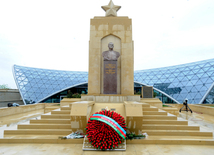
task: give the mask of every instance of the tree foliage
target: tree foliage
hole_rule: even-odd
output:
[[[2,84],[1,86],[0,84],[0,89],[10,89],[8,85],[6,84]]]
[[[73,95],[73,93],[69,91],[67,96],[65,97],[70,98],[81,98],[81,94],[77,93],[74,93]]]

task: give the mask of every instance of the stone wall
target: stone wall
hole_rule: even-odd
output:
[[[41,109],[45,109],[45,105],[47,104],[44,103],[39,103],[39,104],[23,105],[22,105],[18,107],[10,107],[0,108],[0,117],[2,117],[10,115],[18,114],[32,111]]]
[[[18,103],[20,105],[24,105],[23,100],[22,102],[22,98],[18,90],[19,89],[0,89],[0,107],[7,107],[7,104],[10,103]]]
[[[205,114],[213,115],[214,117],[214,107],[206,106],[205,106],[202,104],[195,105],[193,104],[188,104],[188,105],[193,112],[195,112],[193,111]]]
[[[214,107],[210,107],[213,106],[214,106],[214,104],[188,104],[188,105],[193,112],[196,112],[205,114],[212,115],[214,116]],[[183,104],[166,104],[164,105],[168,105],[172,107],[176,107],[179,111],[183,106]]]

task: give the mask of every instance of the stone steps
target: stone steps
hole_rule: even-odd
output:
[[[213,134],[212,132],[200,132],[200,128],[197,126],[188,126],[188,121],[183,121],[177,120],[176,116],[167,115],[167,112],[162,111],[158,111],[158,109],[153,107],[147,107],[150,105],[143,104],[143,112],[142,133],[146,132],[149,136],[145,139],[141,139],[127,140],[127,144],[172,144],[205,145],[214,145]],[[5,130],[4,139],[0,139],[0,143],[39,143],[62,144],[82,144],[84,139],[70,139],[62,140],[57,137],[61,136],[65,136],[72,133],[71,126],[70,113],[70,107],[61,107],[61,111],[57,110],[52,111],[51,114],[42,115],[40,120],[30,120],[30,125],[18,125],[18,130]]]
[[[17,130],[6,130],[4,131],[4,135],[25,135],[23,134],[28,135],[67,135],[73,132],[72,131],[71,129],[19,129]]]
[[[43,138],[34,138],[36,139],[30,138],[12,138],[14,139],[7,138],[3,138],[5,139],[0,139],[0,144],[3,143],[18,143],[23,144],[21,143],[26,143],[30,144],[28,143],[36,144],[34,143],[43,144],[83,144],[83,139],[70,139],[62,140],[57,138],[53,139]]]
[[[59,108],[62,110],[71,110],[71,107],[67,106]]]
[[[163,110],[174,115],[178,115],[179,114],[179,110],[177,108],[173,108],[169,107],[171,108],[166,107],[161,110]]]
[[[167,115],[167,112],[161,111],[143,111],[143,115]]]
[[[146,133],[150,136],[194,136],[209,137],[213,137],[213,133],[211,132],[206,132],[194,131],[190,130],[192,131],[182,130],[142,130],[143,133],[147,132]]]
[[[156,138],[161,136],[149,136],[148,138],[144,139],[140,140],[142,139],[127,140],[127,144],[159,144],[176,145],[214,145],[214,141],[213,138],[209,139],[208,139],[209,137],[204,138],[198,137],[198,139],[195,139],[191,137],[187,137],[184,139],[181,138],[181,136],[175,136],[178,138],[171,138],[171,136],[166,136],[166,138],[160,137],[162,138]],[[170,138],[167,138],[168,137]]]
[[[208,139],[209,137],[206,138],[206,139],[199,137],[197,138],[199,139],[191,138],[187,137],[189,138],[182,139],[181,136],[178,138],[167,138],[170,136],[166,136],[166,138],[164,138],[157,138],[161,136],[149,136],[149,137],[144,139],[140,139],[126,140],[127,144],[162,144],[181,145],[214,145],[214,140],[212,139]],[[21,143],[36,144],[34,143],[43,144],[83,144],[83,139],[69,139],[63,140],[56,138],[58,137],[52,138],[39,137],[35,138],[28,138],[24,137],[10,138],[5,137],[4,139],[0,139],[0,143],[12,143],[17,144]],[[34,137],[39,135],[32,135]]]
[[[51,112],[53,110],[60,109],[60,106],[48,106],[50,107],[45,107],[45,113]]]
[[[165,107],[162,109],[165,111],[173,111],[171,110],[175,111],[179,111],[177,108]]]
[[[143,107],[143,111],[158,111],[158,108],[145,107]]]
[[[70,114],[70,110],[62,110],[60,111],[51,111],[51,114]]]
[[[53,114],[51,115],[41,115],[41,119],[70,119],[70,114]]]
[[[167,116],[161,115],[144,115],[143,118],[143,120],[147,119],[151,119],[162,120],[177,120],[177,117],[175,116],[169,116],[165,115]]]
[[[42,119],[38,120],[30,120],[30,124],[71,124],[71,120],[69,119]]]
[[[143,103],[142,106],[142,108],[150,108],[150,105],[146,103]]]
[[[142,122],[143,126],[145,124],[153,124],[156,125],[154,124],[168,125],[188,125],[188,121],[184,121],[170,120],[162,120],[148,119],[143,119],[143,124]]]
[[[66,135],[24,135],[20,134],[18,135],[5,135],[4,138],[11,139],[11,138],[20,139],[20,138],[27,139],[59,139],[57,138],[62,137]]]
[[[71,129],[71,125],[69,124],[29,124],[25,125],[18,125],[18,129]]]
[[[55,137],[50,139],[56,139],[57,141],[54,142],[58,143],[58,138],[61,135],[65,136],[70,134],[72,133],[71,126],[70,114],[70,110],[64,110],[56,109],[58,110],[51,111],[51,115],[50,113],[42,115],[41,114],[41,119],[34,119],[30,120],[30,124],[21,124],[17,126],[17,130],[5,130],[4,133],[4,137],[9,140],[11,136],[10,141],[23,143],[22,142],[24,141],[33,143],[34,142],[47,142],[47,139],[50,138],[50,135]],[[22,138],[24,134],[26,137]],[[18,140],[18,139],[22,139],[23,141]],[[65,107],[67,108],[69,108],[70,107]],[[63,108],[65,108],[64,107],[60,107]]]
[[[146,124],[145,126],[143,123],[143,130],[190,130],[199,131],[200,129],[200,127],[199,126],[195,126],[179,125],[150,125]]]

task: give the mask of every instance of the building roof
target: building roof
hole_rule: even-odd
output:
[[[214,59],[207,60],[191,63],[173,66],[153,69],[141,70],[134,71],[134,82],[144,85],[152,86],[158,91],[162,92],[177,102],[182,103],[185,98],[188,98],[188,103],[214,103],[214,91],[213,87],[214,83]],[[14,65],[13,70],[15,80],[18,88],[25,104],[32,102],[36,103],[41,101],[59,92],[88,82],[88,72],[71,71],[67,71],[44,69],[26,67]]]

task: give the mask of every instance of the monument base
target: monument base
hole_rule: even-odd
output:
[[[140,101],[140,95],[123,95],[115,94],[117,95],[111,94],[112,95],[108,94],[99,94],[97,95],[81,95],[81,101],[94,101],[96,103],[123,103],[125,101]]]

